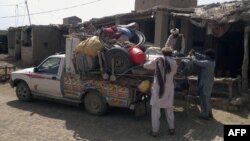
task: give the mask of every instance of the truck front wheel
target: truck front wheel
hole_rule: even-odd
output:
[[[31,99],[31,92],[28,86],[25,82],[22,81],[18,83],[16,87],[16,94],[19,100],[24,101],[30,101]]]
[[[100,96],[102,95],[96,92],[90,92],[88,93],[87,94],[84,99],[84,104],[86,111],[94,115],[100,115],[104,114],[107,110],[107,105],[104,101],[104,99]]]

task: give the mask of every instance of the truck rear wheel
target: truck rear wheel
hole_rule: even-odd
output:
[[[16,94],[19,100],[24,101],[31,101],[31,92],[28,86],[25,82],[22,81],[18,83],[16,87]]]
[[[104,114],[107,110],[107,105],[104,100],[98,92],[91,92],[87,93],[87,94],[84,99],[84,106],[87,112],[92,114],[95,115],[100,115]]]

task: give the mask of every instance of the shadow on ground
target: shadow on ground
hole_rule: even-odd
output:
[[[147,133],[150,131],[151,127],[150,115],[138,118],[135,118],[133,112],[127,109],[119,108],[110,108],[107,114],[103,116],[96,116],[90,115],[83,110],[82,107],[77,107],[58,103],[54,103],[49,101],[35,100],[32,102],[22,102],[15,100],[7,103],[7,105],[21,110],[31,112],[30,116],[36,114],[47,117],[57,119],[64,120],[66,125],[65,125],[67,130],[74,130],[74,138],[77,140],[87,139],[93,141],[138,141],[145,140],[143,141],[154,140],[179,140],[183,141],[192,140],[205,140],[209,141],[219,137],[220,139],[223,135],[223,125],[215,120],[206,121],[202,121],[197,118],[195,114],[187,114],[186,112],[177,110],[175,113],[176,127],[176,135],[172,136],[167,134],[167,124],[165,118],[161,118],[162,125],[160,131],[160,136],[156,138],[151,137]]]

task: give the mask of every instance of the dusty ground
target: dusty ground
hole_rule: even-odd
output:
[[[176,134],[174,137],[167,134],[167,125],[166,120],[162,118],[162,124],[159,138],[153,138],[147,135],[147,132],[151,130],[150,115],[138,118],[135,118],[132,112],[126,109],[114,108],[110,108],[107,114],[103,116],[93,116],[86,113],[81,107],[68,105],[40,100],[35,100],[32,102],[22,102],[18,101],[15,95],[15,90],[10,87],[8,83],[0,83],[0,141],[47,141],[51,140],[56,141],[73,141],[77,140],[86,141],[130,141],[171,140],[175,141],[178,140],[182,141],[189,140],[203,140],[207,141],[212,140],[223,140],[223,124],[250,124],[250,115],[248,110],[244,109],[237,112],[228,112],[217,109],[213,109],[215,120],[203,121],[197,118],[198,112],[197,106],[194,106],[188,114],[184,109],[186,102],[177,100],[175,102],[175,114]],[[6,63],[16,63],[18,68],[22,68],[21,62],[9,61],[10,60],[7,56],[0,55],[0,64]]]

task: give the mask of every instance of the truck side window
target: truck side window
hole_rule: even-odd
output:
[[[39,66],[39,73],[50,74],[57,75],[60,64],[60,60],[62,59],[58,58],[49,58],[49,59]]]

